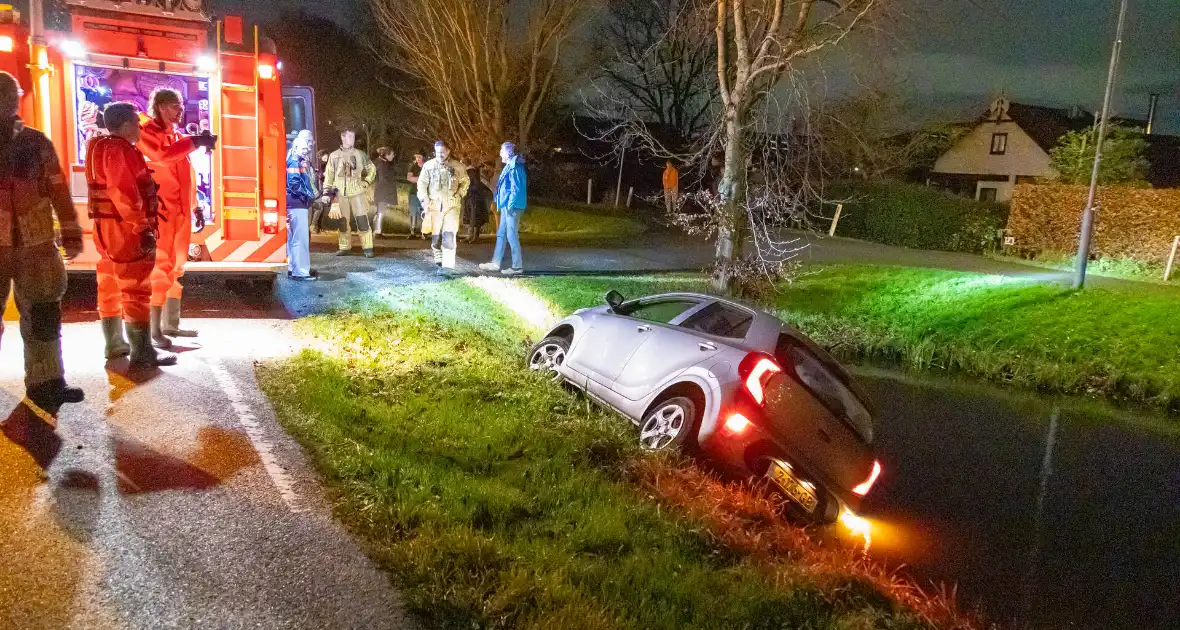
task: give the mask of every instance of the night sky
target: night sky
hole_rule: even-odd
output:
[[[902,11],[901,26],[877,42],[889,51],[887,66],[901,83],[919,118],[936,113],[955,118],[984,111],[990,96],[1003,89],[1013,101],[1063,106],[1077,104],[1094,111],[1100,106],[1107,62],[1115,28],[1119,0],[889,0]],[[1160,131],[1180,133],[1180,0],[1131,0],[1115,106],[1119,115],[1145,117],[1149,92],[1162,94],[1158,117]],[[365,0],[212,0],[216,12],[242,11],[254,18],[274,17],[284,8],[303,7],[359,31]],[[848,68],[864,76],[871,75],[879,53],[869,54],[854,48],[852,64],[838,56],[823,63],[831,92],[840,92],[852,85]]]

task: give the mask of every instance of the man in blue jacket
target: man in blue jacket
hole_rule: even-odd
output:
[[[288,268],[288,277],[297,281],[316,281],[317,276],[310,266],[308,208],[317,195],[315,188],[313,168],[311,162],[312,151],[311,142],[312,138],[310,131],[302,130],[295,138],[287,155],[286,164],[287,173],[286,180],[288,233],[287,238]]]
[[[493,261],[479,265],[481,270],[494,272],[498,271],[504,275],[517,275],[523,273],[522,253],[519,238],[519,221],[527,206],[527,178],[523,157],[516,155],[514,143],[506,142],[501,146],[500,157],[505,166],[499,176],[494,196],[494,200],[500,215]],[[505,251],[505,240],[511,248],[512,264],[510,268],[502,269],[501,264]]]

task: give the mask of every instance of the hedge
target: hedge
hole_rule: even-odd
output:
[[[1159,265],[1166,263],[1174,238],[1180,234],[1180,189],[1157,189],[1120,186],[1100,187],[1098,194],[1094,238],[1091,251],[1094,256],[1115,259],[1128,259]],[[1076,252],[1082,212],[1089,189],[1085,186],[1053,184],[1020,184],[1015,187],[1008,227],[1009,235],[1015,239],[1010,248],[1025,254]]]
[[[827,199],[844,203],[836,235],[917,249],[980,253],[997,244],[999,231],[1007,220],[1007,208],[1000,204],[982,202],[951,196],[936,188],[900,182],[874,182],[840,181],[829,185],[824,192]],[[825,207],[825,214],[830,215],[833,210]]]

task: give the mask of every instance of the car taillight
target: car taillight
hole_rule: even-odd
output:
[[[747,356],[739,367],[739,373],[743,379],[744,386],[756,403],[760,405],[764,403],[765,397],[764,389],[765,385],[774,374],[782,372],[782,368],[777,365],[771,357],[762,354],[754,353]]]
[[[726,421],[724,426],[727,431],[733,434],[739,434],[745,432],[752,424],[750,420],[740,413],[733,413]]]
[[[873,468],[869,478],[862,483],[854,487],[851,491],[855,494],[862,497],[868,494],[880,474],[882,469],[879,461],[874,461]]]

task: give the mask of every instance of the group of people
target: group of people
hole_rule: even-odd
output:
[[[375,161],[356,147],[356,130],[344,127],[340,133],[341,147],[332,153],[319,152],[319,177],[312,159],[311,134],[305,131],[297,135],[287,156],[288,276],[297,281],[315,281],[318,275],[310,268],[309,241],[311,232],[320,232],[323,214],[339,222],[337,256],[349,255],[353,248],[353,232],[359,236],[364,257],[374,258],[374,236],[382,234],[385,221],[397,203],[398,174],[392,149],[378,148]],[[459,231],[463,224],[468,224],[468,243],[475,242],[488,218],[488,203],[494,202],[500,213],[494,260],[480,265],[480,269],[511,275],[523,272],[523,258],[519,241],[519,220],[527,205],[527,177],[523,160],[510,141],[501,145],[500,158],[504,165],[492,191],[479,178],[479,169],[454,158],[445,142],[439,141],[434,144],[434,157],[428,161],[419,153],[405,176],[411,185],[409,204],[410,237],[429,237],[438,274],[447,275],[455,270]],[[501,269],[506,247],[511,249],[511,266]]]
[[[97,271],[97,302],[108,360],[126,357],[134,367],[156,367],[176,364],[176,355],[158,350],[172,347],[172,338],[197,336],[180,327],[182,287],[179,282],[188,256],[194,192],[190,154],[202,148],[212,151],[218,138],[207,132],[183,136],[176,127],[183,121],[184,105],[178,91],[160,87],[151,96],[148,113],[142,115],[133,103],[108,103],[103,112],[103,131],[88,141],[85,159],[89,217],[93,220],[94,242],[100,256]],[[26,398],[43,411],[54,415],[62,404],[83,401],[83,391],[66,385],[61,350],[61,302],[66,289],[64,259],[71,260],[82,252],[82,232],[67,183],[53,144],[43,133],[24,126],[18,114],[22,88],[12,75],[0,72],[0,186],[10,192],[0,202],[0,304],[6,300],[10,287],[14,287],[25,351]],[[62,249],[55,243],[55,216]]]

